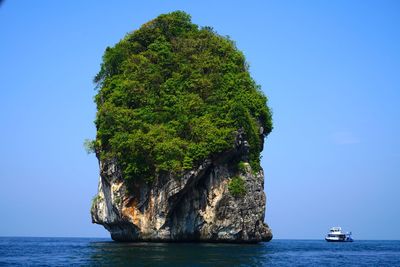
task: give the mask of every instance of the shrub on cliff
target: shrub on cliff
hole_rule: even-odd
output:
[[[266,136],[272,129],[271,113],[266,104],[267,100],[249,74],[245,58],[230,39],[219,35],[209,27],[200,28],[192,23],[189,15],[180,11],[162,15],[143,25],[140,29],[128,34],[112,48],[107,47],[99,73],[94,78],[98,91],[95,100],[98,109],[96,119],[97,135],[94,144],[101,159],[116,158],[123,172],[124,178],[130,180],[142,179],[150,181],[160,173],[178,173],[191,168],[206,158],[233,148],[236,129],[243,128],[250,145],[250,163],[255,170],[259,169],[259,155],[262,148],[260,135]],[[260,126],[263,130],[260,134]]]
[[[229,192],[235,197],[241,197],[245,195],[246,193],[246,189],[245,182],[241,177],[237,176],[235,176],[229,181],[228,188]]]

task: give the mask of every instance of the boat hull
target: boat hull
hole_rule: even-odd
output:
[[[326,238],[324,239],[328,242],[353,242],[353,239],[332,239]]]

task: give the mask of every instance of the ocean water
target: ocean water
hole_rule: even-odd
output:
[[[0,266],[18,265],[29,266],[36,265],[61,266],[65,265],[82,266],[400,266],[400,241],[356,241],[352,243],[329,243],[322,240],[273,240],[268,243],[240,245],[236,244],[177,243],[119,243],[106,239],[80,238],[37,238],[15,237],[0,237]]]

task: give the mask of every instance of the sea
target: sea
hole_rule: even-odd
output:
[[[118,243],[109,239],[87,238],[47,238],[25,237],[0,237],[0,266],[400,266],[400,241],[356,241],[352,243],[329,243],[323,240],[282,240],[274,239],[270,242],[257,244],[228,244],[206,243]]]

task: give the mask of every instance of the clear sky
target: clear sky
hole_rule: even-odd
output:
[[[5,0],[0,9],[0,235],[29,236],[108,236],[108,232],[98,225],[92,225],[89,213],[92,198],[97,192],[98,166],[95,156],[86,154],[82,145],[84,138],[95,138],[95,106],[92,99],[95,93],[92,77],[98,72],[104,48],[116,43],[127,33],[160,14],[176,10],[184,10],[192,15],[193,23],[211,26],[222,35],[229,35],[246,56],[253,76],[268,97],[274,113],[274,130],[266,140],[262,162],[265,173],[265,188],[267,195],[267,208],[266,219],[272,228],[275,238],[303,238],[321,239],[330,226],[338,225],[352,231],[355,239],[400,239],[400,1],[341,1],[231,1],[177,1],[29,1]]]

